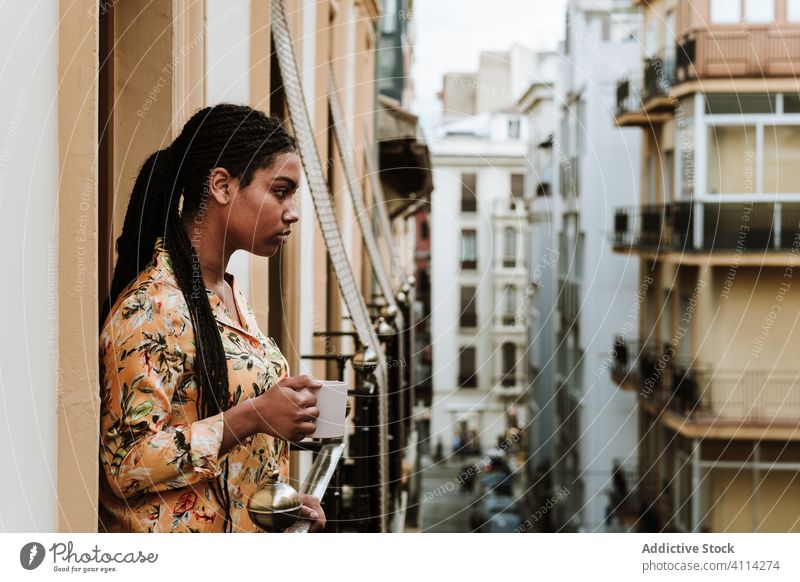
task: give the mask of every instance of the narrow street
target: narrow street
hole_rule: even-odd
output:
[[[422,470],[420,497],[420,532],[447,533],[471,532],[470,521],[471,506],[479,497],[477,485],[471,494],[462,491],[462,486],[458,479],[459,474],[465,462],[456,458],[449,458]]]

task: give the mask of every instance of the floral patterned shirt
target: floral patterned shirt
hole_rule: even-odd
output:
[[[101,406],[99,532],[261,532],[250,520],[246,507],[249,496],[266,477],[268,470],[277,471],[284,482],[289,477],[289,454],[287,441],[264,434],[254,434],[220,456],[224,412],[201,419],[197,407],[199,388],[195,374],[195,338],[187,304],[178,284],[161,236],[156,241],[152,261],[120,295],[105,320],[100,337]],[[214,292],[205,288],[221,335],[228,365],[230,405],[261,394],[288,373],[288,363],[273,340],[262,335],[254,315],[231,274],[224,275],[232,287],[242,327]],[[232,523],[225,524],[225,506],[228,504]]]

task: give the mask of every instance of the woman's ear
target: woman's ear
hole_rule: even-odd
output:
[[[231,202],[235,188],[235,180],[225,168],[217,167],[211,171],[209,179],[209,191],[211,195],[217,203],[224,206]]]

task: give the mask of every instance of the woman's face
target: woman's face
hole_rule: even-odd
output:
[[[301,164],[297,153],[284,153],[277,156],[272,166],[256,170],[250,183],[245,187],[240,187],[237,179],[229,182],[231,197],[227,212],[223,212],[225,223],[225,235],[233,244],[232,248],[244,249],[258,256],[271,257],[287,240],[291,226],[299,220],[294,196],[301,181]]]

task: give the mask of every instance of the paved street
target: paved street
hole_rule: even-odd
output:
[[[425,532],[451,533],[456,532],[471,532],[469,522],[470,506],[478,497],[476,485],[475,492],[468,494],[462,492],[461,485],[457,479],[464,462],[454,459],[451,461],[447,460],[423,470],[422,474],[420,496],[420,531]]]

